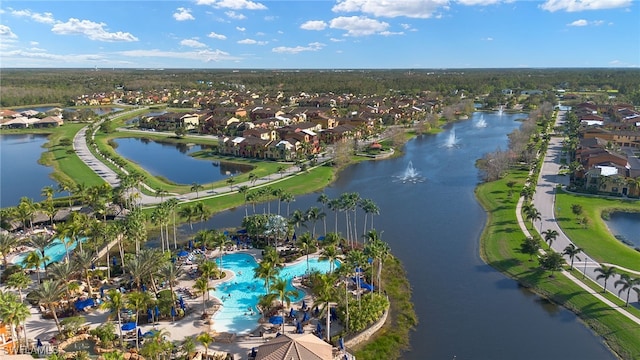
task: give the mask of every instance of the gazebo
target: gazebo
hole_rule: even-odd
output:
[[[281,335],[258,347],[255,360],[332,360],[332,346],[310,333],[308,334],[289,334]]]

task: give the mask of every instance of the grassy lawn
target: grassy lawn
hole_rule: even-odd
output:
[[[87,186],[92,186],[104,183],[104,181],[87,166],[72,150],[72,146],[63,146],[60,142],[64,139],[72,140],[76,133],[87,124],[67,123],[60,127],[54,129],[49,136],[49,142],[44,146],[49,150],[43,153],[39,161],[41,164],[53,167],[54,171],[52,177],[60,183],[72,184],[83,183]]]
[[[616,264],[629,269],[640,271],[640,252],[636,251],[615,238],[609,231],[601,217],[602,211],[617,210],[640,212],[640,201],[627,201],[620,199],[609,199],[569,194],[561,191],[556,195],[556,214],[559,224],[570,239],[598,262]],[[572,211],[572,204],[582,205],[583,213],[579,218],[586,217],[590,220],[586,227],[579,223],[578,218]]]
[[[530,261],[529,256],[521,253],[519,249],[524,236],[516,223],[515,208],[519,191],[526,178],[526,171],[517,171],[498,181],[482,184],[475,190],[479,200],[488,213],[488,220],[481,239],[481,255],[485,262],[539,294],[573,311],[590,327],[605,339],[608,345],[623,359],[640,359],[640,327],[615,311],[611,309],[558,273],[553,277],[549,277],[550,273],[541,271],[536,260]],[[510,197],[507,183],[511,179],[519,184],[514,186],[514,195]]]

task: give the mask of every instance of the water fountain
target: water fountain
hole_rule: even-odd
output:
[[[498,111],[498,115],[501,116],[503,115],[503,105],[500,105]]]
[[[482,114],[480,118],[477,122],[473,125],[477,128],[483,128],[487,126],[487,122],[485,120],[483,115]]]
[[[455,129],[452,129],[444,145],[445,147],[450,148],[457,147],[458,139],[456,138]]]
[[[403,174],[399,176],[397,176],[398,181],[404,183],[419,183],[424,181],[424,179],[420,174],[413,166],[412,162],[410,160],[408,164],[408,165]]]

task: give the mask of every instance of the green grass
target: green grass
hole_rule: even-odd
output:
[[[570,239],[598,262],[615,264],[633,270],[640,271],[640,252],[636,251],[615,238],[608,229],[601,216],[603,211],[616,210],[640,212],[640,202],[617,199],[610,199],[569,194],[561,191],[556,195],[556,217],[560,226]],[[582,205],[583,214],[579,216],[589,218],[588,226],[584,227],[578,222],[578,218],[572,213],[572,204]]]
[[[541,271],[536,260],[530,261],[528,255],[520,253],[519,248],[524,236],[517,225],[515,209],[520,188],[527,175],[525,171],[514,171],[503,179],[494,182],[481,184],[476,190],[477,197],[489,214],[486,226],[481,238],[481,257],[490,265],[537,293],[574,312],[591,328],[604,338],[609,346],[623,359],[640,359],[640,327],[604,304],[563,276],[558,274],[551,278],[549,273]],[[506,184],[511,180],[517,181],[519,185],[514,186],[514,196],[508,197],[509,190]]]
[[[68,123],[54,129],[48,137],[49,141],[45,146],[49,151],[43,153],[39,161],[41,164],[53,167],[54,171],[51,177],[60,183],[74,184],[79,183],[83,183],[88,186],[100,185],[105,182],[99,176],[92,171],[74,152],[70,152],[73,146],[62,146],[59,142],[63,139],[73,140],[73,138],[78,131],[86,125],[81,123]]]

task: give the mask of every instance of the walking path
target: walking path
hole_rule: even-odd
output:
[[[533,198],[533,203],[541,215],[539,226],[534,228],[539,232],[550,230],[556,230],[559,234],[552,244],[552,249],[561,254],[569,244],[573,244],[560,227],[555,217],[555,196],[557,185],[564,186],[568,185],[568,176],[559,175],[560,167],[560,160],[563,151],[561,138],[552,137],[549,144],[537,182],[536,191]],[[578,261],[573,264],[593,281],[604,287],[604,281],[596,278],[599,274],[594,270],[600,267],[599,263],[589,257],[586,253],[582,252],[574,258]],[[616,305],[607,300],[567,272],[563,270],[563,274],[580,286],[586,289],[600,299],[640,325],[640,320],[636,317],[621,309]],[[522,197],[517,204],[516,213],[520,227],[526,236],[531,236],[524,223],[521,213]],[[613,290],[613,294],[626,301],[626,291],[623,297],[617,294],[617,289],[613,289],[613,285],[621,276],[617,274],[607,280],[608,290]],[[556,126],[561,125],[566,112],[560,111],[556,120]],[[639,301],[638,294],[632,291],[629,298],[630,303]],[[564,255],[566,260],[570,261],[569,257]]]

